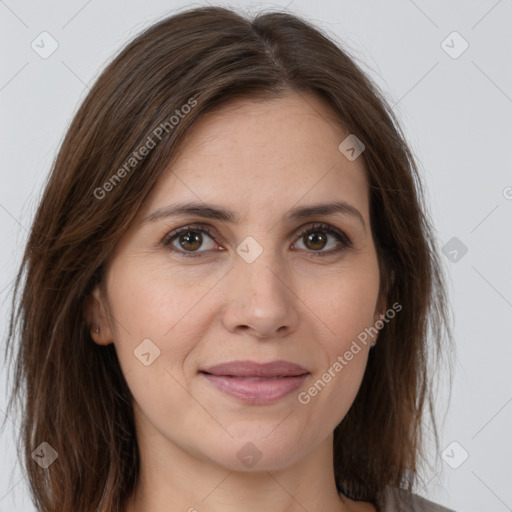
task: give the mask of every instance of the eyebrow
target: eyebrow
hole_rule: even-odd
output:
[[[189,202],[172,204],[155,210],[144,218],[141,222],[143,224],[172,216],[189,215],[222,221],[235,224],[239,222],[237,215],[233,212],[218,206],[199,202]],[[297,221],[316,216],[328,216],[338,214],[345,214],[359,219],[366,232],[366,224],[363,217],[357,208],[343,201],[338,201],[329,203],[320,203],[292,208],[283,217],[282,221]]]

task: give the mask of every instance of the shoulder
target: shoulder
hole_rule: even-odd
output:
[[[432,502],[420,496],[403,489],[396,488],[388,486],[385,491],[379,503],[378,512],[454,512],[454,511]]]

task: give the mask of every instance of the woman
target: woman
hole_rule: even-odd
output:
[[[191,511],[270,510],[347,511],[446,510],[411,493],[422,454],[422,421],[431,406],[431,353],[439,357],[444,338],[449,339],[443,281],[431,229],[421,201],[421,187],[414,161],[391,111],[376,88],[345,53],[319,31],[291,14],[268,13],[249,20],[226,8],[208,7],[183,12],[153,25],[124,48],[100,76],[74,118],[60,150],[33,224],[17,281],[9,347],[14,352],[14,338],[19,336],[12,401],[23,399],[24,461],[35,503],[40,511]]]

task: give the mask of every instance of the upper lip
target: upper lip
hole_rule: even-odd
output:
[[[226,362],[200,370],[200,371],[214,375],[221,376],[246,377],[258,377],[267,378],[278,377],[297,376],[309,373],[308,371],[299,365],[286,361],[280,360],[264,363],[259,363],[248,360],[235,360],[237,361]]]

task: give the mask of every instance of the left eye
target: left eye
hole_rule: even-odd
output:
[[[203,252],[214,249],[216,244],[214,243],[215,234],[208,226],[187,226],[167,234],[162,241],[163,246],[186,257],[198,257]],[[347,248],[352,247],[352,242],[344,233],[326,224],[319,224],[310,227],[296,234],[299,239],[296,243],[301,242],[305,245],[307,252],[316,253],[314,256],[322,256],[337,253]],[[205,234],[210,241],[210,246],[205,248],[204,247]],[[324,250],[329,244],[329,238],[334,238],[330,250]],[[203,250],[199,250],[202,246]]]
[[[326,255],[339,252],[346,248],[352,247],[352,244],[350,240],[345,234],[330,226],[321,224],[309,228],[305,231],[301,232],[299,240],[303,242],[307,249],[310,249],[314,252],[319,252],[319,255]],[[334,249],[332,245],[330,250],[323,251],[328,244],[328,237],[334,238],[335,242],[333,243]]]

